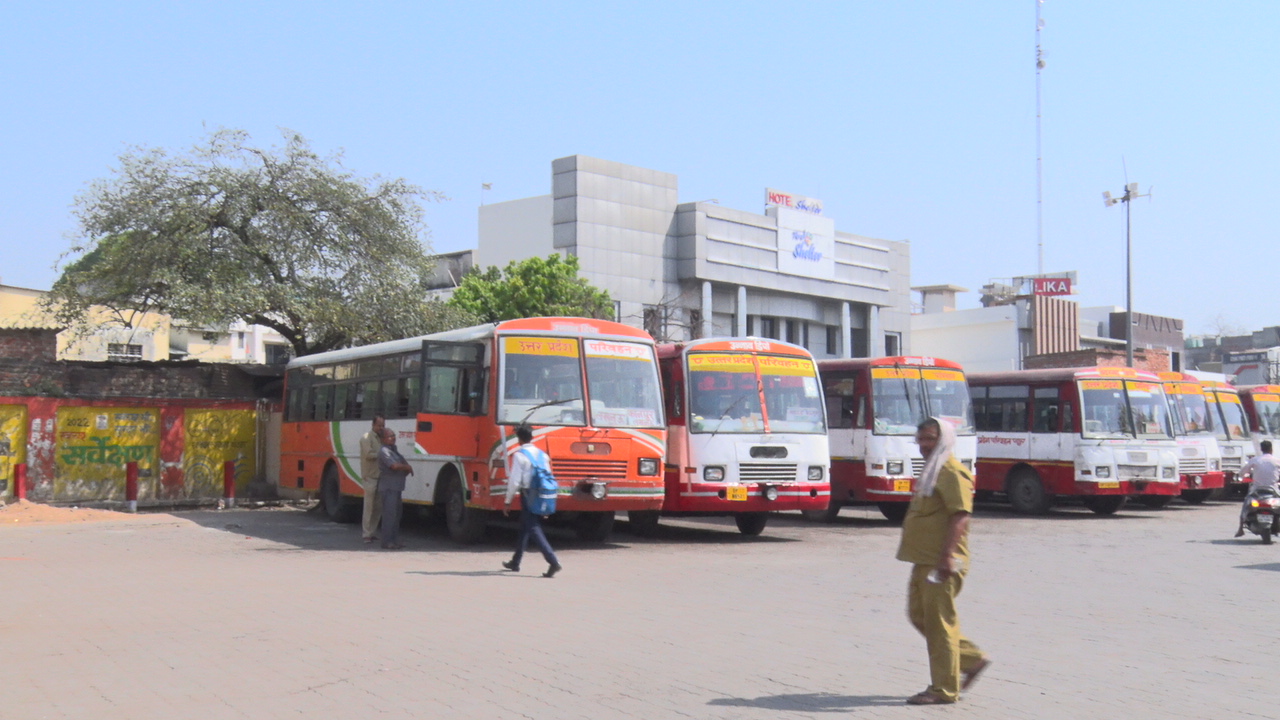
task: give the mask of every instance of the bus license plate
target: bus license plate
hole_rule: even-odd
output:
[[[911,480],[893,480],[893,491],[901,493],[911,492]]]
[[[1119,489],[1119,482],[1099,482],[1097,487],[1101,489]]]
[[[748,489],[743,486],[732,486],[727,488],[726,489],[726,499],[730,501],[748,501]]]

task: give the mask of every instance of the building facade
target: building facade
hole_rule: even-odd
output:
[[[660,340],[686,340],[700,337],[751,335],[789,341],[805,346],[820,357],[857,357],[905,353],[910,349],[909,243],[869,238],[836,230],[834,220],[824,215],[821,201],[781,192],[766,190],[766,212],[758,214],[723,207],[714,201],[680,202],[676,175],[575,154],[552,162],[551,195],[481,206],[476,266],[503,266],[512,261],[556,253],[577,257],[583,278],[612,295],[618,320],[644,328]]]

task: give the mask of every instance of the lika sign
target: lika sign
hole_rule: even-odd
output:
[[[1033,278],[1033,294],[1037,296],[1059,296],[1072,294],[1071,278]]]

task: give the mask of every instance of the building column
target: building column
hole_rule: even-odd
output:
[[[885,346],[884,335],[881,327],[879,315],[880,311],[880,307],[875,305],[868,305],[867,316],[868,348],[870,357],[883,357],[885,354]]]
[[[747,292],[745,286],[738,286],[737,291],[736,314],[736,334],[739,336],[746,336],[747,318],[746,306]]]
[[[701,315],[700,326],[696,329],[699,339],[711,336],[712,322],[712,285],[710,281],[703,281],[702,286],[701,309]]]
[[[841,343],[839,358],[851,358],[851,326],[850,305],[847,301],[841,303],[841,329],[840,331]]]

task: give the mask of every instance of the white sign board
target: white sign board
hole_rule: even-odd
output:
[[[778,228],[778,271],[782,273],[827,280],[835,280],[835,229],[833,220],[810,212],[795,210],[779,205],[775,211]]]
[[[766,188],[766,206],[776,206],[805,212],[816,215],[821,215],[823,211],[823,204],[820,200],[777,190],[770,188]]]

